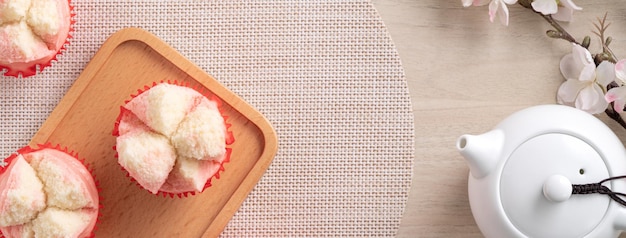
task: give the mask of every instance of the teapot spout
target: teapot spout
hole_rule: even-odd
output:
[[[463,157],[465,157],[467,163],[470,169],[470,174],[477,179],[487,176],[494,168],[498,162],[504,139],[504,135],[502,131],[496,129],[480,135],[462,135],[457,141],[456,145],[457,149]]]

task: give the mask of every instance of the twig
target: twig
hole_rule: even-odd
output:
[[[614,103],[610,103],[609,107],[605,110],[605,113],[612,119],[619,123],[622,127],[626,129],[626,123],[619,113],[617,112],[613,109]]]
[[[533,9],[533,11],[541,16],[556,30],[558,34],[556,35],[551,35],[551,37],[554,37],[562,39],[576,44],[581,45],[581,43],[577,42],[575,38],[568,33],[560,24],[553,19],[551,15],[544,15],[540,12],[534,11]]]
[[[597,31],[593,31],[593,33],[599,37],[601,41],[603,52],[601,56],[600,61],[605,60],[607,60],[613,63],[617,63],[617,58],[610,48],[609,48],[608,44],[610,44],[610,38],[605,38],[605,34],[604,34],[607,29],[611,24],[612,23],[607,23],[606,20],[608,13],[605,13],[605,14],[602,19],[598,18],[597,19],[598,23],[593,22],[593,24]]]
[[[583,45],[581,43],[577,42],[575,38],[570,34],[557,22],[553,19],[551,15],[545,15],[542,13],[537,11],[532,8],[532,0],[519,0],[518,3],[525,8],[526,8],[539,15],[545,19],[555,30],[550,30],[545,33],[550,37],[562,39],[579,45]]]

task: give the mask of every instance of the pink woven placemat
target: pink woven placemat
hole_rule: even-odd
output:
[[[222,235],[231,237],[304,236],[393,236],[397,231],[408,195],[412,173],[414,137],[413,119],[407,85],[399,57],[382,21],[371,3],[367,1],[153,1],[130,1],[74,0],[77,24],[71,44],[58,61],[38,75],[27,79],[0,78],[0,151],[2,158],[26,145],[106,38],[121,28],[142,27],[161,38],[264,114],[274,126],[279,138],[279,151],[269,169],[225,229]]]

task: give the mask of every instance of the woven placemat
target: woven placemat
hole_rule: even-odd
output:
[[[74,37],[68,49],[53,65],[34,77],[24,79],[0,78],[0,151],[2,158],[26,145],[107,37],[125,27],[141,27],[153,33],[175,48],[265,115],[274,126],[279,138],[279,151],[269,169],[225,229],[222,235],[235,237],[268,236],[393,236],[397,231],[408,195],[411,180],[414,151],[413,119],[407,85],[398,55],[383,23],[371,3],[367,1],[160,1],[129,1],[73,0],[77,12]]]

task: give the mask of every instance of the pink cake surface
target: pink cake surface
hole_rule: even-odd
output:
[[[230,152],[226,147],[227,142],[232,136],[227,130],[227,126],[216,102],[208,99],[202,94],[190,88],[167,83],[160,83],[134,97],[123,106],[114,133],[117,137],[118,162],[140,186],[154,194],[161,192],[173,194],[179,194],[189,192],[202,192],[209,184],[211,178],[223,169],[222,164]]]
[[[0,235],[7,237],[87,237],[91,236],[98,218],[99,202],[98,192],[92,175],[81,162],[71,155],[55,148],[45,148],[34,150],[28,147],[7,159],[9,165],[0,171],[0,223]]]
[[[71,7],[68,0],[0,0],[0,67],[9,70],[4,74],[12,76],[16,76],[20,74],[25,77],[36,74],[36,66],[39,65],[40,70],[49,65],[51,60],[56,59],[56,55],[62,50],[68,39],[72,23],[72,18]]]
[[[14,162],[9,165],[7,172],[0,177],[0,186],[2,190],[0,193],[0,226],[5,227],[19,225],[28,222],[36,217],[36,215],[46,207],[46,199],[42,182],[37,178],[36,173],[32,167],[20,156]]]

